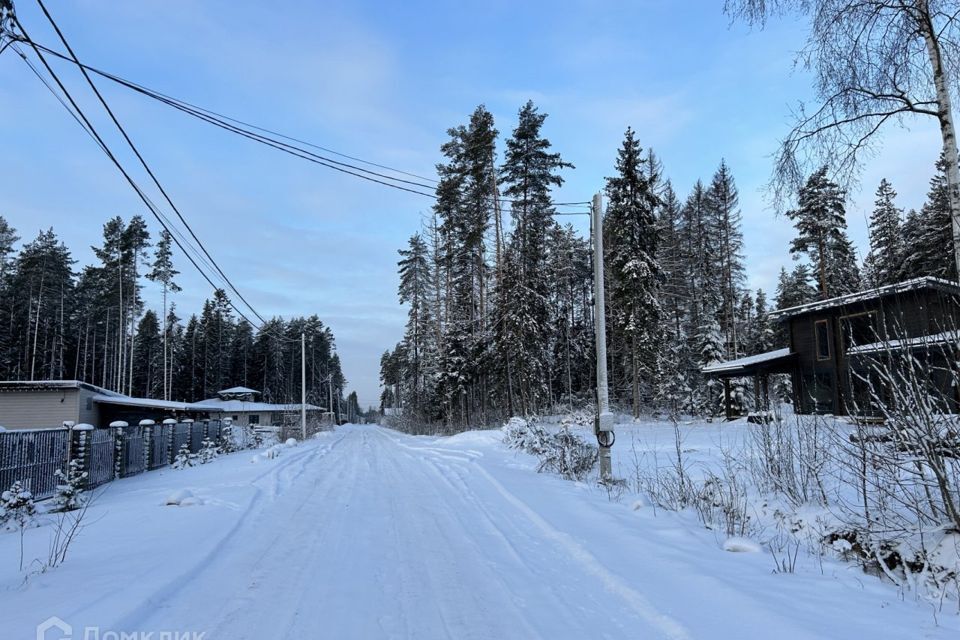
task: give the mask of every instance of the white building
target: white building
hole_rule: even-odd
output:
[[[252,425],[265,425],[280,426],[286,423],[300,422],[301,405],[297,403],[283,404],[260,402],[255,399],[260,395],[259,391],[243,387],[235,387],[217,392],[217,397],[206,400],[196,404],[207,408],[216,407],[222,418],[230,418],[235,425],[243,426]],[[307,403],[306,408],[308,421],[328,420],[325,408]]]

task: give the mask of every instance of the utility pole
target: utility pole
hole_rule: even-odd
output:
[[[305,332],[301,332],[301,424],[302,438],[305,442],[307,438],[306,403],[306,381],[305,336]]]
[[[328,376],[328,393],[329,397],[328,406],[328,411],[331,417],[331,426],[337,426],[333,424],[335,422],[333,408],[332,380],[332,372]]]
[[[611,480],[612,470],[610,449],[615,442],[614,425],[614,418],[609,408],[605,322],[604,258],[602,216],[602,196],[598,193],[593,196],[591,217],[594,247],[594,312],[597,370],[596,374],[597,384],[596,392],[597,404],[597,414],[595,422],[595,432],[599,447],[599,457],[601,481]]]

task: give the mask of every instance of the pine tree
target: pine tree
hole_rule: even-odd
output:
[[[163,360],[161,332],[158,318],[152,310],[148,310],[143,315],[137,327],[132,358],[134,365],[134,372],[133,385],[131,391],[132,395],[139,395],[146,398],[154,398],[163,393],[163,378],[162,364]]]
[[[160,238],[156,245],[152,270],[148,273],[147,278],[162,285],[162,296],[163,310],[162,317],[167,318],[167,304],[168,294],[180,292],[181,288],[173,279],[180,273],[174,269],[172,262],[172,237],[169,231],[162,229]],[[169,401],[170,397],[169,364],[170,360],[169,353],[169,338],[170,324],[166,323],[162,334],[163,368],[163,398]]]
[[[616,162],[616,176],[607,179],[606,190],[609,202],[604,221],[606,259],[611,277],[610,282],[611,324],[626,346],[627,367],[632,379],[633,417],[639,417],[641,405],[641,385],[652,386],[657,369],[661,313],[659,291],[661,272],[657,261],[657,226],[655,214],[659,201],[643,171],[644,159],[632,129],[627,128]]]
[[[797,209],[787,211],[787,216],[793,221],[797,229],[797,236],[791,243],[790,252],[796,256],[804,253],[808,256],[817,276],[818,291],[821,298],[826,298],[856,291],[860,288],[859,274],[852,244],[847,236],[844,201],[845,193],[827,177],[827,167],[823,166],[811,175],[799,192]]]

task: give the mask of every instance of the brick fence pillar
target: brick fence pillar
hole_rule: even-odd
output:
[[[129,426],[127,422],[123,421],[114,421],[109,426],[113,431],[115,452],[114,465],[114,478],[121,477],[124,464],[123,429]]]
[[[81,474],[86,473],[89,475],[82,482],[82,487],[86,490],[89,479],[91,444],[90,440],[94,427],[88,424],[77,424],[71,427],[70,435],[71,441],[71,461],[76,461],[77,472]]]

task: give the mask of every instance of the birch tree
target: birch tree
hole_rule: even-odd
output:
[[[816,94],[820,104],[810,109],[802,105],[796,114],[796,123],[781,144],[771,184],[775,202],[782,204],[802,183],[806,169],[828,163],[843,182],[848,183],[855,177],[864,157],[878,145],[881,131],[891,123],[903,126],[914,116],[934,117],[939,127],[946,161],[954,260],[960,266],[960,168],[952,102],[956,94],[960,72],[960,2],[953,0],[725,0],[727,14],[762,27],[770,17],[796,13],[810,19],[810,33],[806,44],[799,54],[798,63],[814,72]]]

